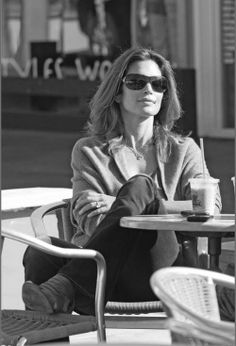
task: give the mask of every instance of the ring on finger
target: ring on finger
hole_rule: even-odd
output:
[[[98,202],[96,202],[96,208],[98,209],[100,207],[100,203]]]

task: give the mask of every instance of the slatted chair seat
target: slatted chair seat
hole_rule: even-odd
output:
[[[1,319],[2,344],[11,345],[15,345],[21,343],[34,344],[51,340],[56,340],[64,338],[68,336],[97,330],[96,321],[95,317],[91,316],[86,316],[63,314],[56,314],[48,315],[44,313],[32,311],[12,310],[2,310]]]

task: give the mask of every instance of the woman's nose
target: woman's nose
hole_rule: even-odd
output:
[[[147,92],[150,93],[153,91],[152,88],[152,86],[150,82],[149,82],[145,85],[144,90],[144,92],[147,93]]]

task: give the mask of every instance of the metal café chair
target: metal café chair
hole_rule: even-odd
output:
[[[54,246],[40,239],[20,233],[14,230],[3,228],[1,232],[1,238],[2,242],[1,253],[3,248],[4,239],[7,238],[32,246],[40,250],[53,255],[62,257],[79,258],[94,260],[97,265],[97,273],[95,299],[95,316],[84,316],[61,313],[48,314],[34,311],[14,310],[1,310],[1,336],[0,338],[1,345],[14,345],[21,346],[26,344],[30,345],[51,340],[63,339],[68,336],[97,330],[98,342],[106,342],[106,337],[104,311],[104,296],[106,276],[106,264],[102,255],[98,251],[83,249],[65,249]]]
[[[121,302],[109,301],[105,307],[105,313],[110,315],[106,319],[106,327],[117,328],[156,328],[157,326],[155,316],[147,316],[147,314],[154,313],[163,312],[162,303],[158,299],[155,301],[131,302]],[[44,217],[50,214],[55,214],[57,219],[58,237],[67,241],[70,241],[76,229],[71,222],[70,215],[70,200],[64,200],[64,201],[48,204],[35,209],[31,215],[31,223],[36,237],[46,241],[50,241],[47,231],[48,231],[44,221]],[[161,329],[163,317],[159,318],[159,326]],[[121,314],[123,318],[118,318]],[[139,318],[135,319],[135,314]],[[146,317],[142,315],[146,313]]]
[[[235,324],[231,322],[221,320],[215,285],[226,287],[230,289],[235,289],[235,279],[231,276],[213,271],[194,268],[182,267],[172,267],[160,269],[151,275],[150,283],[154,292],[162,301],[168,316],[167,325],[171,332],[173,342],[184,342],[189,345],[231,345],[235,345]]]

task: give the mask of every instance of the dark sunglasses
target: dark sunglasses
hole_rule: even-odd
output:
[[[156,77],[157,76],[149,77],[144,75],[138,74],[127,74],[122,80],[128,89],[133,90],[139,90],[143,89],[149,82],[151,84],[153,91],[161,93],[165,92],[167,89],[167,81],[165,77],[164,76]]]

